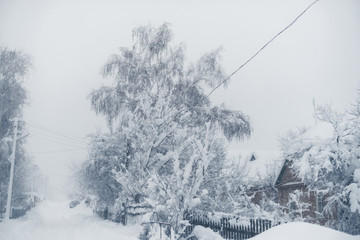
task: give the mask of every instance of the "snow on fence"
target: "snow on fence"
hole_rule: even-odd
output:
[[[26,212],[32,208],[31,206],[26,206],[28,207],[12,207],[11,210],[11,219],[15,219],[23,216],[27,213]],[[0,223],[2,220],[5,216],[5,209],[1,212],[0,213]]]
[[[185,219],[188,220],[190,225],[186,227],[182,237],[186,238],[191,234],[195,226],[201,226],[209,228],[221,235],[224,239],[241,240],[248,239],[258,234],[267,230],[273,226],[272,221],[261,219],[240,219],[239,216],[232,216],[228,215],[219,217],[209,216],[208,214],[196,212],[186,214]],[[108,208],[102,209],[98,209],[95,211],[100,217],[114,221],[123,223],[125,225],[130,225],[136,223],[134,222],[140,223],[142,215],[149,211],[148,206],[142,206],[129,206],[120,213],[114,214]],[[150,222],[152,224],[158,223],[161,228],[166,229],[167,225],[166,223]],[[129,219],[137,219],[138,221],[131,220]],[[149,224],[148,222],[143,224]]]
[[[142,216],[147,213],[151,210],[151,207],[147,205],[138,204],[136,205],[128,206],[122,209],[122,211],[115,211],[112,209],[107,207],[94,209],[94,212],[98,214],[101,218],[110,220],[116,222],[121,223],[124,225],[130,225],[137,224],[141,223],[142,219]]]
[[[193,215],[189,215],[187,219],[191,225],[187,227],[182,237],[186,237],[190,235],[194,228],[194,227],[198,225],[209,228],[218,233],[225,239],[242,240],[248,239],[272,227],[272,223],[270,220],[256,219],[250,219],[247,224],[243,222],[237,222],[230,218],[221,218],[220,221],[212,220],[205,216]]]

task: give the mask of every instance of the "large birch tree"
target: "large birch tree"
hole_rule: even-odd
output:
[[[242,139],[249,136],[251,132],[248,117],[239,111],[230,110],[222,106],[213,106],[207,92],[226,78],[220,62],[220,49],[206,53],[194,64],[185,64],[185,48],[182,44],[175,46],[171,43],[173,36],[168,24],[164,24],[157,28],[146,26],[137,27],[133,31],[133,45],[129,48],[120,48],[120,53],[112,55],[102,69],[104,77],[113,81],[109,84],[93,91],[90,96],[92,107],[96,113],[105,117],[109,127],[110,134],[98,134],[93,137],[90,159],[84,164],[84,168],[97,169],[95,174],[103,174],[104,183],[116,196],[111,196],[112,200],[117,197],[125,204],[145,203],[151,206],[154,220],[170,223],[176,233],[181,233],[186,223],[183,218],[186,213],[200,203],[200,195],[205,192],[201,190],[204,183],[204,179],[209,173],[209,168],[213,172],[216,165],[221,173],[221,165],[215,161],[220,158],[217,151],[229,141]]]

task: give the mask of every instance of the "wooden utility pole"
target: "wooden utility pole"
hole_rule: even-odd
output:
[[[15,164],[16,146],[18,130],[18,126],[19,118],[15,117],[17,118],[14,118],[14,134],[13,139],[12,152],[10,157],[10,161],[11,165],[9,183],[8,188],[7,203],[5,215],[4,221],[10,219],[11,215],[11,207],[12,195],[13,181]]]

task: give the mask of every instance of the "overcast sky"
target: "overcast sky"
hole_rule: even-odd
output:
[[[46,174],[56,183],[63,181],[66,167],[72,162],[86,158],[85,137],[99,128],[104,129],[104,121],[92,112],[87,97],[91,90],[100,86],[103,81],[98,71],[110,54],[116,53],[119,47],[128,47],[131,43],[131,30],[137,26],[146,24],[159,25],[165,22],[171,23],[175,43],[185,42],[187,49],[187,61],[196,61],[204,52],[223,46],[223,66],[229,74],[244,62],[271,38],[288,24],[310,4],[313,0],[284,0],[184,1],[109,1],[104,1],[0,0],[0,47],[22,50],[32,56],[34,69],[26,83],[30,105],[26,107],[24,119],[29,123],[29,150]],[[248,65],[235,75],[227,88],[216,91],[211,97],[216,104],[224,103],[227,107],[241,111],[250,117],[254,132],[250,140],[243,143],[233,144],[230,147],[254,150],[278,150],[278,137],[290,129],[314,124],[312,100],[318,104],[331,103],[338,111],[348,108],[355,98],[360,79],[360,0],[320,0],[301,19],[269,46]]]

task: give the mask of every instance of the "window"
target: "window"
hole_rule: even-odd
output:
[[[291,202],[290,205],[290,210],[296,210],[296,203],[295,202]]]
[[[325,203],[325,198],[323,194],[321,193],[317,193],[316,197],[317,211],[317,212],[322,213],[324,209]]]

